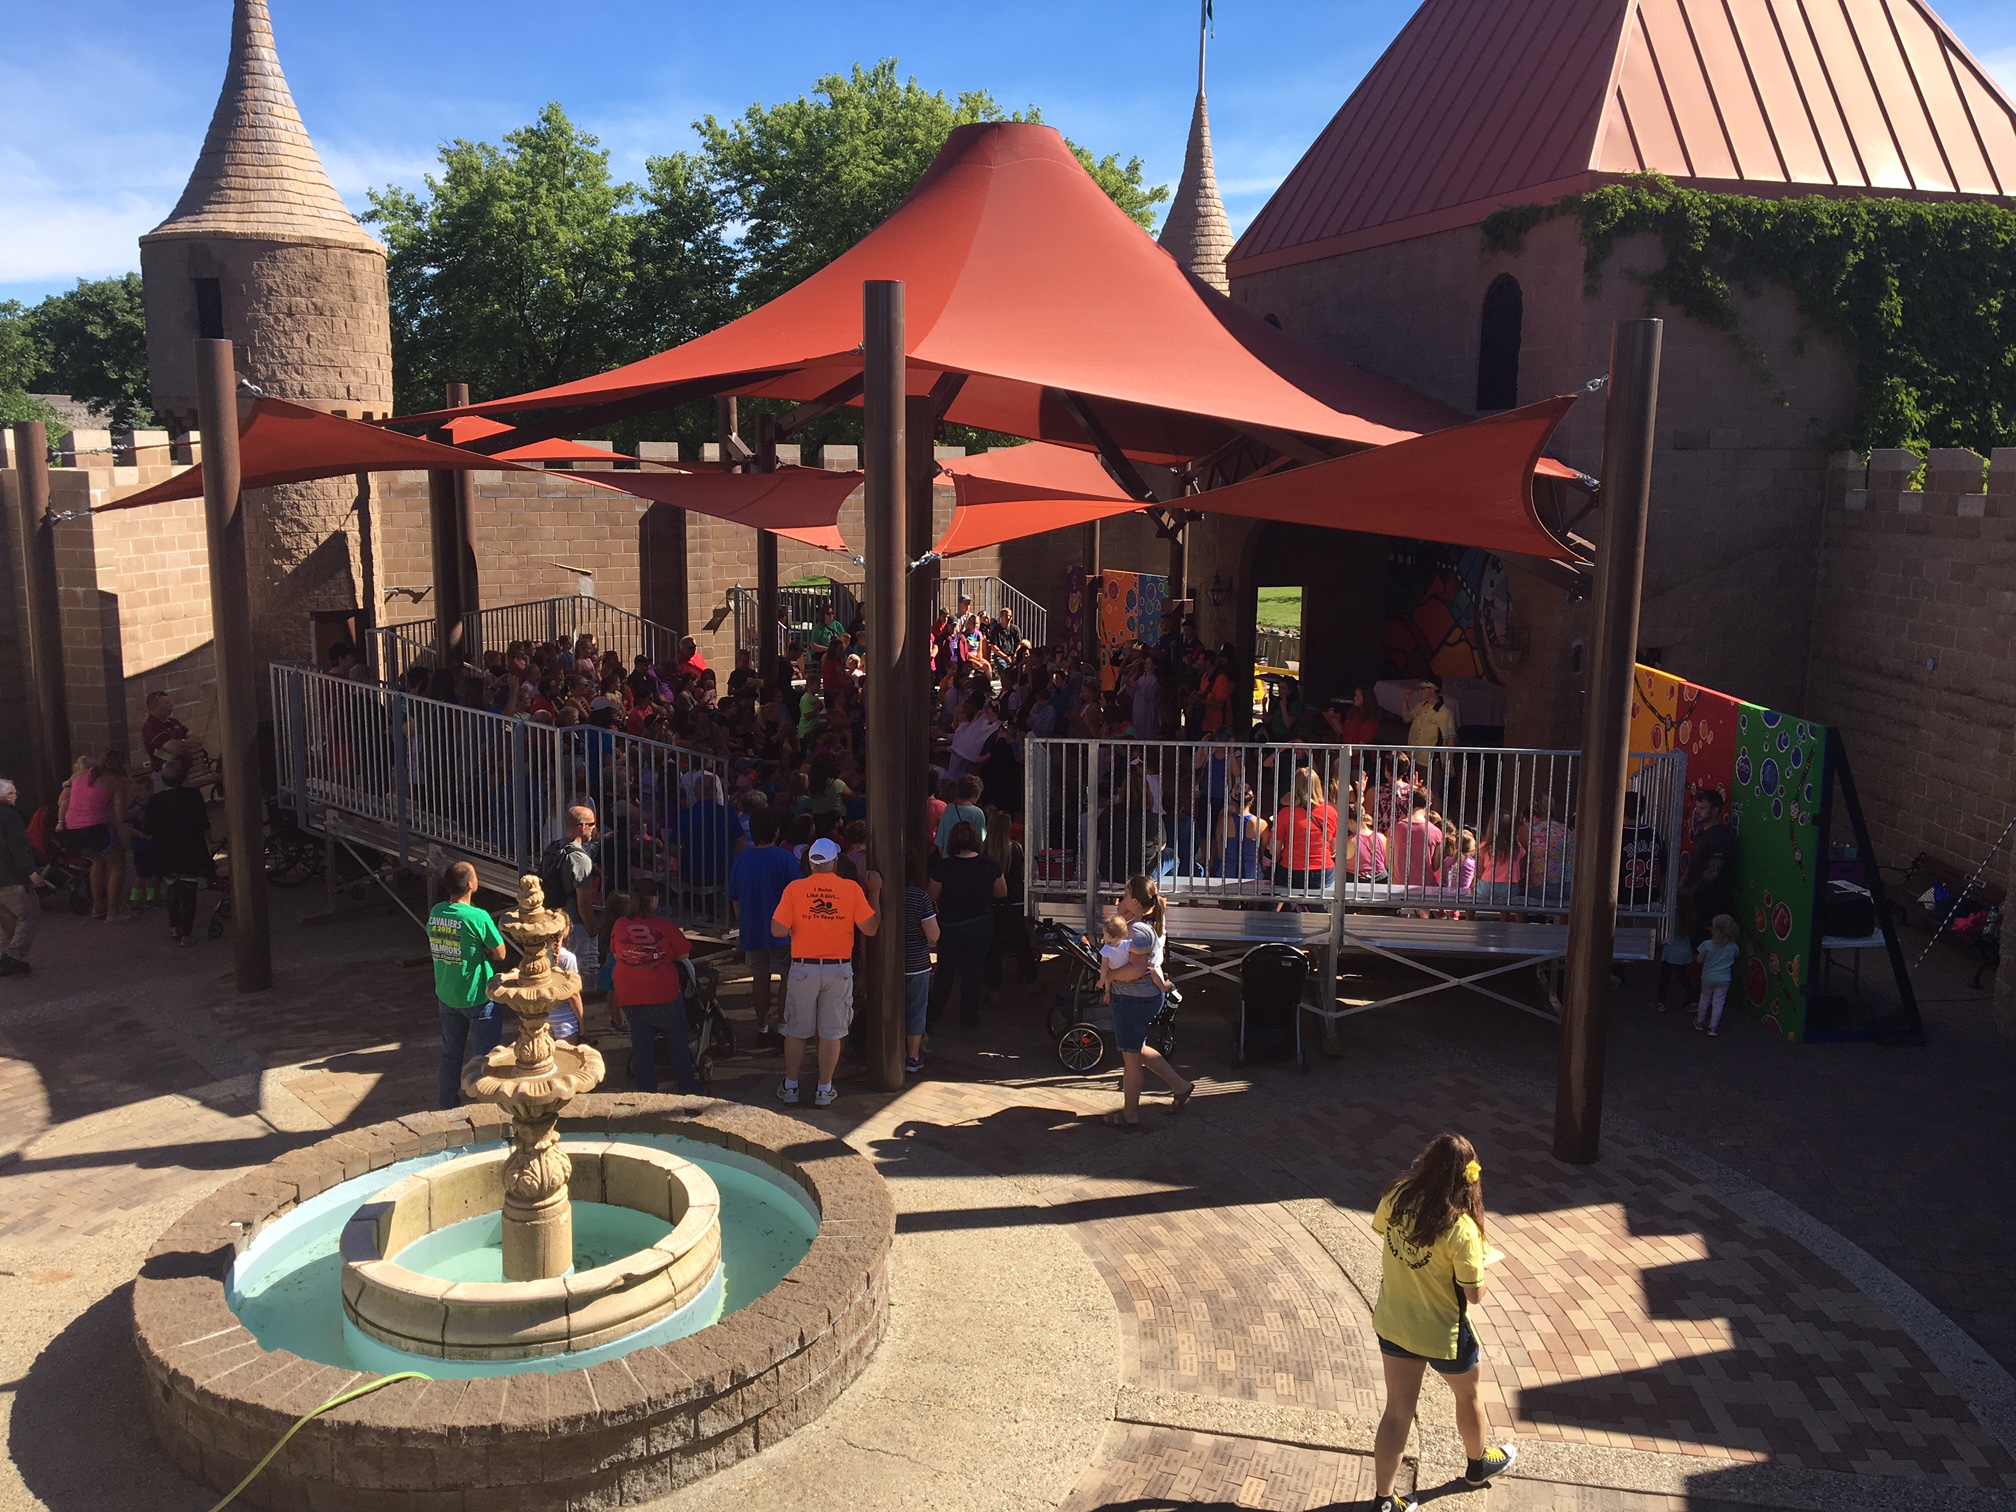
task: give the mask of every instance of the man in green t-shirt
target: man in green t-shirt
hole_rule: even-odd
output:
[[[461,1073],[466,1057],[485,1056],[501,1042],[505,1012],[487,996],[487,987],[507,953],[503,937],[492,917],[472,903],[478,881],[473,864],[457,861],[446,873],[447,900],[432,909],[427,924],[442,1036],[438,1075],[438,1104],[443,1109],[453,1109],[461,1100]]]

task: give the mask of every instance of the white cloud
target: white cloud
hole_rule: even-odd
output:
[[[138,269],[138,238],[165,218],[174,202],[121,193],[102,203],[95,198],[11,200],[8,206],[10,234],[0,240],[0,284],[67,284],[76,277],[100,277]]]

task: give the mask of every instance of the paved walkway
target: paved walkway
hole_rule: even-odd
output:
[[[666,1504],[1067,1508],[1324,1507],[1366,1499],[1381,1377],[1369,1320],[1379,1254],[1364,1221],[1382,1185],[1441,1127],[1460,1127],[1481,1147],[1496,1263],[1479,1319],[1493,1421],[1522,1445],[1520,1473],[1488,1494],[1503,1508],[1828,1507],[2016,1507],[2016,1399],[2005,1370],[1871,1254],[1936,1252],[1932,1286],[1976,1284],[2000,1311],[2000,1246],[1979,1245],[1971,1277],[1943,1239],[1916,1229],[1968,1211],[1923,1202],[1948,1177],[1927,1167],[1998,1137],[2008,1102],[1912,1103],[1927,1079],[1963,1088],[2009,1067],[2003,1043],[1936,1020],[1928,1052],[1779,1046],[1745,1024],[1712,1044],[1642,1010],[1626,993],[1615,1024],[1610,1122],[1601,1166],[1568,1168],[1549,1158],[1548,1025],[1457,999],[1351,1022],[1343,1057],[1311,1072],[1228,1065],[1222,1004],[1201,993],[1184,1010],[1179,1057],[1206,1087],[1180,1118],[1152,1098],[1139,1134],[1105,1126],[1112,1081],[1062,1076],[1026,1003],[1012,995],[982,1041],[945,1040],[932,1078],[893,1098],[854,1094],[806,1117],[848,1137],[889,1175],[900,1212],[889,1339],[863,1379],[810,1430]],[[9,1453],[0,1509],[207,1508],[153,1450],[140,1415],[121,1290],[149,1241],[202,1191],[291,1145],[429,1102],[435,1037],[418,936],[401,917],[282,927],[280,990],[247,1000],[230,993],[224,947],[173,952],[153,929],[53,920],[33,979],[0,987],[0,1399]],[[1822,1141],[1767,1138],[1793,1117],[1826,1118],[1880,1199],[1807,1211],[1797,1161]],[[1428,1495],[1462,1489],[1448,1395],[1430,1382],[1406,1478]],[[767,1098],[775,1062],[726,1064],[719,1094]],[[284,895],[282,919],[322,901]]]

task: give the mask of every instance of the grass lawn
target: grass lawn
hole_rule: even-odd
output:
[[[1300,630],[1302,622],[1303,587],[1261,587],[1258,591],[1257,623],[1263,626]]]

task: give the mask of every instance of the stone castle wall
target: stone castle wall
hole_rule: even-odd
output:
[[[1817,571],[1816,546],[1831,437],[1846,433],[1852,402],[1848,361],[1831,343],[1807,336],[1789,294],[1769,289],[1757,297],[1738,295],[1744,335],[1766,355],[1773,385],[1747,367],[1726,335],[1661,308],[1666,324],[1641,638],[1670,671],[1745,698],[1791,708],[1802,692]],[[1585,289],[1583,249],[1576,224],[1564,219],[1538,227],[1517,254],[1488,252],[1474,226],[1235,279],[1233,297],[1315,348],[1400,380],[1469,414],[1474,406],[1483,296],[1500,273],[1518,278],[1524,299],[1518,397],[1523,403],[1578,390],[1607,368],[1612,324],[1648,314],[1640,278],[1661,256],[1651,237],[1620,241],[1595,293]],[[1531,646],[1510,691],[1510,718],[1537,744],[1573,743],[1578,733],[1575,700],[1557,695],[1575,680],[1576,643],[1586,635],[1586,605],[1537,602],[1555,591],[1537,582],[1521,604]],[[1558,434],[1554,454],[1593,475],[1600,467],[1604,408],[1600,398],[1579,401]]]
[[[1822,590],[1816,602],[1807,690],[1795,711],[1840,727],[1879,856],[1886,865],[1905,866],[1921,851],[1971,874],[2016,812],[2016,448],[1996,450],[1990,465],[1970,450],[1876,451],[1865,471],[1851,454],[1837,460],[1820,550]],[[2013,878],[2007,844],[1992,863],[1986,880],[2005,887]],[[1923,487],[1907,487],[1923,468]]]

